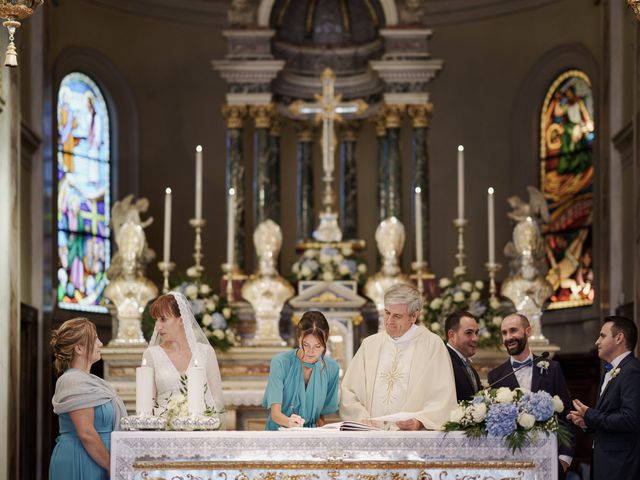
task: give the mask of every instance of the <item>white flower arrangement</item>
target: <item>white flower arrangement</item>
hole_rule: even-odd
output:
[[[482,300],[482,292],[485,287],[484,282],[480,280],[470,281],[465,279],[464,275],[455,275],[451,278],[445,277],[440,279],[438,283],[440,294],[425,305],[423,317],[423,323],[432,331],[445,339],[447,334],[444,328],[444,324],[447,317],[456,311],[466,310],[478,317],[480,332],[480,347],[499,347],[502,343],[500,331],[502,320],[507,311],[503,307],[499,300],[495,299],[489,300]]]
[[[321,280],[325,281],[346,280],[354,280],[360,284],[364,281],[367,268],[362,258],[353,255],[353,250],[349,247],[337,248],[329,246],[319,249],[308,249],[292,266],[292,284],[302,280]]]
[[[533,393],[524,389],[511,390],[507,387],[498,389],[486,389],[478,392],[472,400],[459,402],[458,406],[450,413],[449,420],[443,427],[446,432],[463,430],[468,437],[478,438],[486,436],[503,438],[513,453],[523,448],[531,438],[541,432],[546,434],[557,433],[559,444],[570,445],[570,434],[568,429],[558,421],[557,414],[562,411],[564,407],[561,400],[557,396],[552,398],[547,392],[542,391]]]

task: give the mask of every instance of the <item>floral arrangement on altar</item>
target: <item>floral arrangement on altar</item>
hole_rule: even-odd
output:
[[[558,421],[557,414],[564,410],[564,404],[558,396],[552,396],[544,391],[532,392],[528,390],[519,388],[515,390],[504,387],[496,389],[482,390],[470,401],[460,401],[458,407],[451,412],[449,421],[443,425],[444,431],[464,431],[467,436],[477,438],[486,436],[504,438],[507,445],[513,453],[520,450],[540,433],[550,434],[556,433],[560,444],[566,446],[570,445],[570,433],[567,427]]]
[[[167,430],[192,430],[203,429],[195,424],[188,424],[189,411],[188,404],[188,398],[187,375],[180,375],[180,382],[181,385],[179,393],[174,395],[172,394],[167,403],[165,411],[160,414],[167,417]],[[225,411],[218,412],[208,406],[202,415],[204,417],[212,417]],[[221,422],[217,422],[218,427],[213,429],[218,429]],[[207,390],[207,386],[205,383],[205,393]],[[184,426],[185,419],[188,419]],[[215,423],[210,424],[215,426]]]
[[[228,303],[226,296],[216,294],[207,282],[194,282],[191,278],[181,282],[173,287],[171,291],[177,291],[183,294],[189,301],[196,320],[202,328],[210,343],[216,350],[225,351],[237,344],[238,340],[234,332],[233,328],[237,321],[237,317]],[[155,322],[149,313],[147,305],[143,314],[143,333],[148,341],[151,336]]]
[[[482,299],[482,292],[485,286],[484,282],[480,280],[472,281],[467,280],[464,275],[454,269],[454,275],[451,279],[446,277],[441,278],[438,284],[440,294],[429,302],[425,307],[423,315],[423,323],[432,331],[446,340],[445,323],[447,317],[454,312],[464,310],[468,311],[478,318],[480,337],[479,346],[484,347],[499,347],[502,343],[500,329],[503,318],[514,310],[509,306],[504,304],[497,299]]]
[[[329,246],[319,249],[308,249],[304,253],[292,266],[292,273],[291,280],[294,284],[302,280],[321,280],[325,281],[344,280],[351,280],[355,281],[361,286],[364,282],[367,269],[366,264],[362,258],[355,256],[353,250],[349,247],[337,248]]]

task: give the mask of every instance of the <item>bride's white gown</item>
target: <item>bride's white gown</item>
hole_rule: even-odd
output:
[[[180,379],[181,375],[186,375],[186,372],[179,372],[171,361],[163,347],[156,345],[148,348],[143,355],[148,365],[154,369],[155,385],[155,396],[158,407],[155,413],[160,414],[166,410],[166,405],[172,395],[174,396],[180,393],[181,384]],[[205,394],[205,404],[218,412],[223,409],[223,401],[221,377],[214,349],[209,345],[196,343],[196,354],[192,355],[188,368],[194,365],[194,360],[198,359],[198,366],[204,366],[208,385]]]

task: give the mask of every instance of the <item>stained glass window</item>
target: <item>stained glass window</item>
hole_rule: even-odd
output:
[[[541,133],[540,152],[541,190],[546,199],[550,214],[550,223],[544,227],[546,254],[549,267],[547,277],[554,289],[549,308],[554,309],[592,305],[595,295],[593,256],[593,180],[594,174],[593,149],[595,136],[593,94],[590,79],[580,70],[569,70],[560,75],[548,90],[541,113]]]
[[[57,278],[57,304],[62,308],[90,311],[105,311],[103,292],[107,283],[106,272],[110,262],[110,232],[109,227],[110,199],[110,126],[108,109],[104,97],[95,82],[84,73],[74,72],[65,76],[59,87],[57,109],[57,234],[58,261]]]

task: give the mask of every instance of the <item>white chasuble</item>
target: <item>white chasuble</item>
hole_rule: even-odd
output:
[[[401,337],[396,340],[386,334],[383,340],[379,358],[377,373],[374,385],[372,406],[370,411],[372,417],[387,415],[401,411],[407,397],[410,375],[411,362],[415,347],[415,334],[418,328],[414,326]]]
[[[398,340],[391,339],[386,332],[381,332],[365,338],[349,365],[341,385],[340,414],[344,420],[361,421],[378,415],[405,412],[416,412],[415,418],[427,429],[438,430],[448,420],[450,413],[457,405],[454,379],[450,358],[446,347],[442,339],[422,326],[415,326]]]

